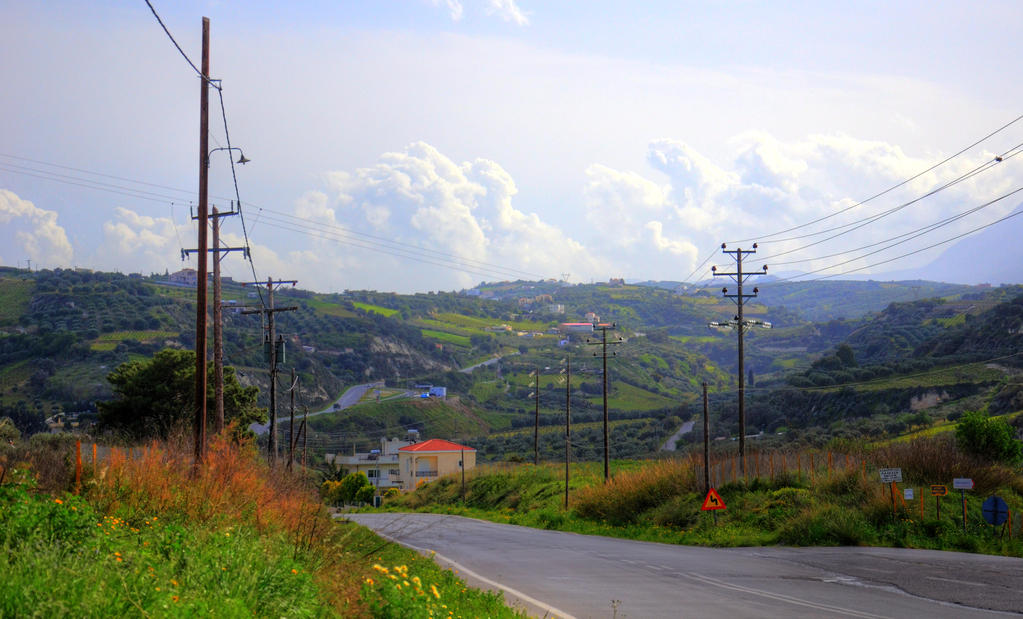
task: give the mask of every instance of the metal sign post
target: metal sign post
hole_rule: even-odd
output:
[[[974,483],[971,478],[955,478],[953,481],[953,489],[959,489],[961,493],[963,531],[966,532],[967,518],[967,506],[965,492],[967,490],[973,489]]]
[[[896,495],[896,484],[902,481],[902,473],[901,468],[881,468],[879,472],[882,483],[886,483],[890,484],[891,496],[893,511],[893,518],[896,514],[897,510]]]
[[[936,505],[936,519],[940,521],[940,497],[948,495],[948,488],[944,485],[931,485],[931,495],[935,497]]]

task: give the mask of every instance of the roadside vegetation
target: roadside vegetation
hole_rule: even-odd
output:
[[[140,447],[104,449],[96,462],[87,448],[80,476],[76,476],[74,440],[70,436],[38,435],[22,443],[9,436],[0,449],[0,567],[5,577],[0,593],[0,616],[90,616],[429,617],[513,617],[499,594],[475,591],[429,559],[382,540],[363,526],[334,520],[316,497],[315,480],[266,468],[252,447],[215,437],[203,466],[193,470],[188,442],[156,441]]]
[[[778,544],[804,546],[866,545],[956,550],[1023,557],[1023,477],[1019,469],[1019,442],[1004,441],[1000,457],[991,458],[989,447],[972,448],[1006,436],[1003,421],[995,419],[989,429],[975,431],[972,438],[944,436],[890,444],[854,454],[820,451],[753,453],[747,457],[747,479],[736,472],[734,457],[719,455],[711,460],[711,482],[728,508],[717,512],[701,511],[705,496],[701,456],[645,461],[614,461],[612,481],[605,486],[600,463],[580,463],[571,467],[569,510],[564,509],[564,467],[556,464],[479,467],[466,475],[464,494],[459,476],[438,479],[410,494],[388,500],[382,509],[397,511],[436,511],[534,527],[660,542],[723,547]],[[980,505],[990,495],[1002,496],[1011,511],[1013,524],[995,528],[984,521]],[[959,493],[951,488],[952,478],[971,477],[977,485],[968,493],[965,531]],[[901,467],[904,481],[895,489],[880,482],[877,468]],[[930,492],[931,484],[948,485],[948,496],[940,499],[940,510]],[[903,490],[913,488],[913,499],[906,499]]]

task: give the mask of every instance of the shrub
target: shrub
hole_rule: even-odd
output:
[[[998,462],[1016,463],[1021,459],[1021,442],[1014,438],[1015,431],[1003,418],[991,418],[982,412],[974,411],[965,413],[959,420],[956,426],[956,438],[957,444],[963,451]]]
[[[872,542],[875,536],[865,518],[859,512],[830,504],[817,507],[807,508],[785,523],[778,531],[778,542],[796,545],[858,545]]]

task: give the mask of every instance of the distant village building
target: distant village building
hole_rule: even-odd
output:
[[[549,313],[560,314],[565,314],[565,306],[562,304],[552,304],[547,305],[546,309]]]
[[[167,281],[170,283],[183,286],[189,286],[193,287],[197,285],[197,273],[196,269],[186,268],[169,275]]]
[[[381,438],[381,447],[366,453],[358,453],[351,456],[326,454],[326,461],[339,467],[344,473],[361,472],[365,473],[371,484],[380,489],[397,488],[404,490],[413,490],[419,485],[447,475],[474,468],[476,463],[476,449],[468,446],[441,439],[431,439],[419,442],[418,431],[412,430],[407,441]]]
[[[609,278],[609,287],[622,287],[626,284],[624,278]]]
[[[341,469],[342,473],[346,475],[351,473],[360,472],[365,473],[371,484],[381,489],[402,487],[398,455],[399,449],[416,443],[419,439],[419,434],[417,430],[410,430],[406,440],[380,438],[380,449],[374,449],[364,453],[355,453],[349,457],[338,454],[326,454],[326,462]]]
[[[584,315],[584,319],[594,324],[600,322],[600,316],[592,312],[588,312]]]
[[[398,456],[401,476],[402,490],[413,490],[420,484],[431,481],[443,476],[474,468],[476,463],[476,449],[449,441],[438,439],[431,439],[426,441],[400,448]]]
[[[588,334],[593,333],[593,322],[575,322],[573,323],[561,323],[559,327],[561,333],[566,334]]]

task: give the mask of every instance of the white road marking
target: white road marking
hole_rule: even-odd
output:
[[[470,577],[490,585],[526,602],[532,604],[538,608],[555,617],[560,617],[564,619],[576,619],[574,616],[517,590],[478,574],[466,567],[434,551],[405,542],[377,530],[377,534],[403,546],[416,550],[426,555],[434,557],[457,569],[461,573],[466,574]]]
[[[729,583],[694,573],[689,573],[685,576],[695,580],[718,587],[760,596],[831,613],[842,614],[865,619],[885,619],[881,616],[861,611],[823,604],[789,596]]]

